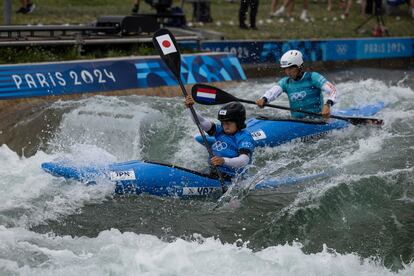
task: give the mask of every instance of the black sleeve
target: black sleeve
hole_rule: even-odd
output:
[[[249,149],[242,148],[238,150],[239,154],[245,154],[249,156],[250,158],[251,152]]]
[[[214,136],[214,135],[216,132],[216,126],[213,122],[212,125],[212,126],[210,130],[208,131],[207,132],[208,135],[213,136]]]

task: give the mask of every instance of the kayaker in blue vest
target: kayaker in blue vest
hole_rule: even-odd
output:
[[[316,113],[320,113],[327,119],[330,115],[330,107],[335,103],[336,89],[334,85],[328,81],[320,74],[316,72],[305,72],[303,69],[303,61],[302,52],[295,50],[289,50],[281,57],[280,64],[281,68],[283,68],[287,77],[282,78],[277,84],[270,89],[266,91],[264,95],[255,102],[259,107],[263,108],[265,103],[268,103],[274,100],[284,92],[287,94],[289,100],[290,108],[298,110],[303,110]],[[298,112],[291,112],[292,118],[299,118],[310,117],[307,114]],[[324,101],[324,92],[327,96],[326,101]]]
[[[251,163],[253,151],[255,147],[253,139],[250,133],[245,130],[246,111],[243,105],[238,102],[232,102],[222,106],[218,113],[218,120],[222,123],[216,124],[206,119],[196,112],[201,128],[211,136],[215,136],[216,142],[212,145],[213,157],[208,161],[213,165],[218,166],[219,170],[223,173],[225,177],[230,178],[242,173],[244,173],[246,166]],[[188,107],[194,105],[194,100],[191,95],[188,95],[185,100],[185,105]]]

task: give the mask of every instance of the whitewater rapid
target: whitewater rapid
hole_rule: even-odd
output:
[[[182,98],[161,98],[137,96],[113,97],[100,96],[79,100],[54,102],[47,106],[47,113],[59,114],[47,132],[28,127],[40,118],[30,117],[20,123],[22,133],[33,142],[29,144],[0,145],[0,275],[276,275],[414,275],[412,260],[414,248],[413,226],[414,216],[414,90],[410,71],[409,76],[393,72],[389,80],[380,79],[374,71],[371,76],[359,79],[353,71],[343,71],[332,75],[339,91],[337,109],[383,101],[387,106],[376,116],[386,121],[382,129],[354,127],[334,132],[315,142],[286,144],[276,148],[256,149],[253,170],[266,177],[304,175],[326,170],[335,171],[329,177],[301,185],[269,191],[252,192],[240,199],[237,206],[214,209],[215,202],[157,198],[149,196],[116,197],[112,183],[83,184],[54,177],[42,171],[41,163],[61,158],[70,158],[79,162],[109,163],[137,159],[160,161],[200,170],[205,167],[206,151],[193,138],[197,131],[183,105]],[[255,99],[272,85],[272,80],[251,80],[228,90],[242,98]],[[261,111],[253,106],[246,106],[248,115],[285,115],[284,111],[266,109]],[[202,113],[214,121],[217,107],[195,106]],[[30,147],[31,156],[18,154],[23,147]],[[277,104],[288,104],[284,96]]]

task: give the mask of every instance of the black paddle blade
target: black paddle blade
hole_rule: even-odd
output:
[[[354,118],[350,117],[346,117],[347,120],[351,123],[355,125],[371,125],[381,127],[384,123],[385,122],[381,119],[371,118],[360,118],[356,117]]]
[[[220,89],[213,86],[201,84],[195,84],[192,88],[192,96],[195,101],[200,104],[207,105],[212,105],[223,104],[228,103],[234,101],[238,101],[238,99],[230,94]]]
[[[153,39],[153,43],[159,54],[161,58],[165,63],[169,69],[175,76],[180,81],[180,73],[181,61],[179,49],[176,41],[174,36],[169,30],[165,29],[161,29],[154,33]]]

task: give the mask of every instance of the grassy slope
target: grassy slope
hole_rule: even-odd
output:
[[[366,33],[356,33],[355,28],[364,21],[360,15],[360,5],[354,3],[349,19],[341,20],[338,3],[334,2],[333,6],[336,11],[329,13],[326,9],[326,1],[319,0],[315,3],[310,0],[309,16],[315,20],[305,23],[298,18],[302,9],[301,1],[297,1],[294,14],[295,18],[294,22],[290,22],[286,17],[281,24],[278,19],[269,20],[270,0],[260,0],[258,19],[259,31],[243,30],[238,29],[238,16],[239,2],[231,3],[224,0],[212,0],[211,11],[214,22],[200,27],[222,32],[227,39],[281,39],[304,38],[355,37],[370,36],[370,30],[374,25],[375,18],[365,26]],[[27,15],[14,15],[12,24],[54,24],[79,23],[88,24],[94,21],[99,15],[118,14],[129,14],[133,0],[34,0],[37,5],[35,13]],[[414,19],[408,16],[407,5],[399,8],[399,21],[397,15],[383,16],[391,36],[414,36]],[[191,22],[192,5],[188,3],[183,6],[188,18]],[[141,12],[150,12],[150,7],[142,0]],[[19,1],[13,0],[13,10],[18,9]],[[3,5],[1,5],[1,14],[3,14]],[[175,1],[175,5],[179,5],[179,1]],[[336,17],[336,22],[332,19]]]
[[[328,13],[326,9],[326,0],[318,0],[310,3],[310,17],[314,19],[306,24],[298,18],[302,9],[301,1],[298,1],[294,15],[294,23],[285,18],[282,24],[280,18],[269,20],[270,0],[260,0],[260,4],[257,24],[259,31],[247,30],[239,30],[238,25],[238,17],[239,3],[230,3],[225,0],[211,0],[211,12],[214,22],[202,26],[195,24],[197,28],[203,28],[220,32],[228,39],[284,39],[317,38],[360,37],[369,37],[371,29],[376,21],[372,20],[364,27],[366,33],[355,33],[355,29],[363,20],[359,13],[360,5],[354,5],[350,17],[346,20],[339,19],[341,14],[336,3],[336,12]],[[37,6],[34,13],[26,15],[17,14],[13,13],[13,24],[89,24],[95,21],[100,15],[129,15],[133,0],[33,0]],[[68,60],[122,56],[154,54],[154,49],[144,45],[134,45],[128,49],[108,45],[93,50],[80,53],[75,46],[59,47],[0,47],[0,64],[7,63],[17,63]],[[403,6],[398,14],[401,19],[396,20],[396,15],[384,17],[391,36],[414,36],[414,19],[408,16],[407,7]],[[192,5],[188,3],[183,6],[189,22],[192,18]],[[148,4],[141,0],[141,12],[153,12]],[[13,12],[19,7],[19,0],[13,0]],[[0,14],[3,15],[3,5],[0,5]],[[175,5],[180,5],[179,1],[175,0]],[[337,17],[336,21],[331,19]]]

